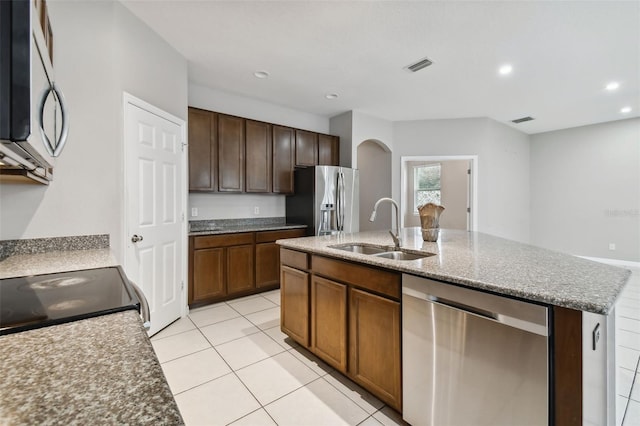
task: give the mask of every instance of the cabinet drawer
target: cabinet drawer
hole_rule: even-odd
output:
[[[309,269],[309,257],[307,253],[301,252],[296,251],[284,248],[281,248],[280,253],[280,260],[282,264],[290,266],[298,269],[302,269],[306,270]]]
[[[273,242],[279,239],[294,238],[304,236],[306,235],[306,229],[294,229],[292,230],[284,230],[266,231],[256,232],[256,243]]]
[[[198,249],[216,247],[221,247],[237,245],[252,244],[254,240],[254,233],[240,233],[236,234],[230,234],[206,236],[194,237],[194,248]]]
[[[397,299],[400,299],[401,289],[401,274],[393,272],[341,261],[314,255],[312,258],[312,266],[313,272],[330,278]]]

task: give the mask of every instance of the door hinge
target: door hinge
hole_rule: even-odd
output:
[[[181,290],[184,290],[184,281],[181,281]]]
[[[181,143],[181,149],[183,153],[185,149],[185,148],[188,144],[184,142]]]
[[[470,213],[471,211],[471,209],[469,208],[467,208],[467,213]]]
[[[184,211],[181,215],[182,224],[183,223],[185,222],[185,216]]]
[[[469,175],[471,174],[471,170],[469,168],[467,171],[468,176]]]

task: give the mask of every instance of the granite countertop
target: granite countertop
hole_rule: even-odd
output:
[[[181,425],[183,421],[138,314],[134,311],[126,311],[69,323],[7,335],[0,338],[0,424],[162,424]]]
[[[235,233],[279,230],[296,229],[303,229],[307,227],[306,225],[287,223],[285,217],[255,217],[256,218],[220,219],[194,220],[189,222],[189,236],[195,236],[214,235]]]
[[[113,266],[119,265],[109,248],[103,248],[101,249],[77,250],[62,250],[31,254],[19,254],[13,255],[0,262],[0,279],[5,278],[70,271]]]
[[[399,271],[410,274],[464,285],[469,287],[517,297],[527,300],[601,314],[608,314],[631,274],[628,270],[533,246],[481,233],[441,229],[438,242],[426,242],[422,239],[420,227],[402,229],[402,248],[410,251],[429,252],[436,255],[412,261],[394,260],[344,251],[329,247],[333,245],[359,242],[392,247],[393,243],[387,231],[366,232],[329,236],[296,238],[276,241],[283,247],[315,253]]]
[[[292,224],[267,224],[263,225],[257,224],[252,225],[224,226],[216,227],[206,230],[189,231],[189,236],[196,236],[211,235],[224,234],[250,232],[295,229],[303,229],[307,227],[306,225]]]

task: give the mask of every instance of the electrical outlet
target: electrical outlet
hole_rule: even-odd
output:
[[[616,250],[616,244],[614,243],[609,243],[609,250],[614,251]]]
[[[260,207],[256,206],[254,208],[254,215],[259,215],[260,211],[259,212],[259,208]]]
[[[191,216],[193,217],[197,217],[198,215],[198,209],[194,207],[192,208],[191,209]]]

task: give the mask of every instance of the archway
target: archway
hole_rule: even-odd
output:
[[[368,139],[357,146],[357,162],[359,173],[359,217],[360,231],[380,230],[389,229],[392,224],[391,206],[386,206],[378,212],[375,222],[369,222],[369,218],[375,203],[379,198],[392,196],[392,158],[391,151],[384,143],[374,139]]]

